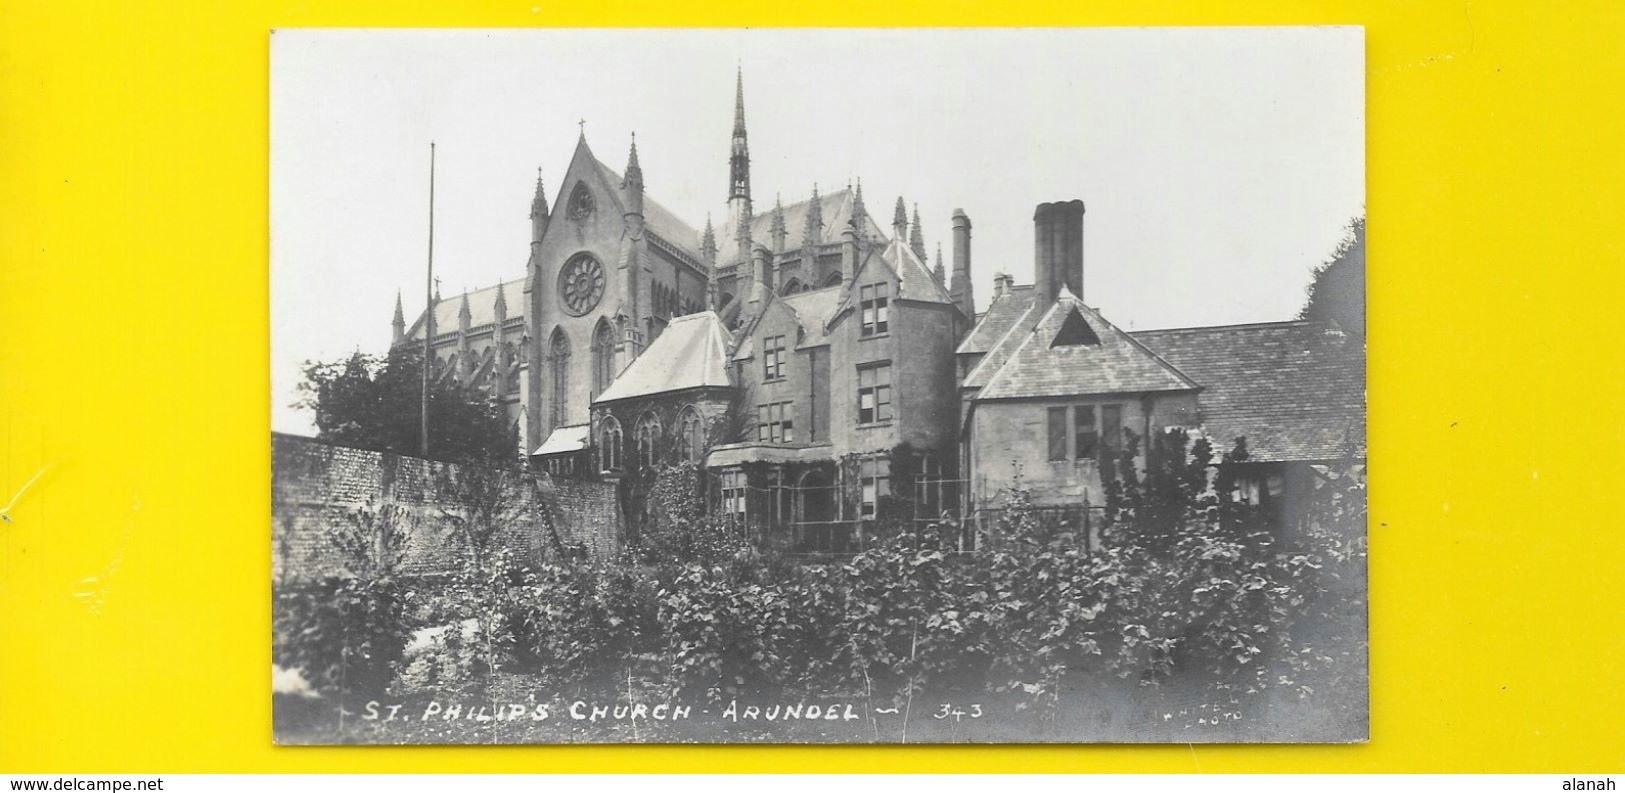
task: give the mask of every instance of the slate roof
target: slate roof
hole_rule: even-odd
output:
[[[952,299],[944,286],[935,279],[928,265],[917,256],[904,239],[894,239],[881,254],[881,258],[898,276],[900,284],[896,298],[928,302],[953,303]]]
[[[1222,444],[1215,452],[1227,451],[1234,438],[1245,437],[1252,460],[1263,462],[1326,460],[1365,456],[1365,351],[1363,343],[1324,323],[1302,321],[1142,331],[1130,334],[1202,385],[1199,400],[1204,432]]]
[[[976,325],[957,349],[956,353],[985,353],[990,351],[1034,302],[1035,289],[1033,284],[1013,287],[993,299],[988,308],[978,319]]]
[[[497,290],[502,288],[509,321],[523,317],[525,302],[523,290],[526,279],[516,279],[502,284],[472,291],[467,293],[470,310],[470,328],[476,328],[494,323]],[[443,296],[436,304],[435,322],[437,335],[456,331],[459,327],[459,316],[464,294],[459,293],[449,297]],[[406,337],[422,340],[424,316],[421,312],[406,333]]]
[[[1058,397],[1087,394],[1138,393],[1197,390],[1198,384],[1065,290],[1028,332],[1019,333],[1020,341],[978,394],[977,399],[1009,399]],[[1101,343],[1055,346],[1051,343],[1067,317],[1077,311],[1099,338]]]
[[[814,290],[805,291],[779,298],[795,315],[802,328],[802,335],[798,343],[798,349],[828,344],[828,340],[824,330],[825,324],[832,315],[839,303],[843,290],[838,285]]]
[[[841,241],[841,233],[852,216],[855,194],[850,188],[819,195],[821,216],[823,223],[817,242],[821,244],[837,243]],[[801,247],[807,214],[812,204],[811,198],[800,202],[783,206],[787,248],[794,250]],[[739,262],[735,235],[736,221],[729,217],[715,232],[719,250],[718,267],[733,265]],[[771,244],[773,206],[757,204],[754,209],[751,225],[751,238],[754,244]],[[886,240],[887,236],[866,211],[864,217],[867,237],[871,240]]]
[[[600,404],[625,399],[701,387],[726,387],[730,385],[726,370],[728,335],[717,313],[708,311],[674,318],[649,347],[634,360],[592,404]]]
[[[997,335],[986,354],[968,374],[962,384],[963,388],[980,388],[987,385],[1008,359],[1021,345],[1034,326],[1042,316],[1039,310],[1033,307],[1031,299],[1025,309],[1006,324],[1002,333]]]
[[[542,445],[535,450],[532,455],[546,455],[570,453],[585,449],[589,445],[590,425],[586,424],[559,427],[554,429]]]
[[[644,197],[644,220],[646,228],[699,261],[704,261],[700,253],[700,233],[684,222],[645,192]],[[624,180],[622,175],[593,155],[592,161],[605,181],[613,187],[619,188]]]

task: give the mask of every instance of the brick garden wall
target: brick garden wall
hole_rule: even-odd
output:
[[[457,466],[398,455],[331,445],[308,438],[272,433],[272,550],[273,580],[304,579],[345,572],[341,555],[328,538],[328,527],[384,505],[400,506],[407,540],[401,573],[412,575],[445,573],[461,569],[471,554],[466,543],[452,531],[445,513],[460,514],[464,509],[446,483],[464,472]],[[556,531],[560,544],[602,559],[618,551],[622,524],[612,483],[553,480],[540,472],[526,475],[515,487],[510,515],[493,546],[511,548],[524,562],[539,563],[554,554],[551,533]]]

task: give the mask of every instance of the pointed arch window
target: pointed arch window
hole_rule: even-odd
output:
[[[640,419],[637,426],[635,436],[639,464],[646,468],[653,468],[660,463],[659,444],[661,433],[661,429],[658,418],[652,413],[645,413]]]
[[[592,342],[593,370],[593,387],[592,392],[594,396],[601,394],[610,386],[614,378],[614,369],[615,341],[613,329],[607,320],[601,318],[595,328]]]
[[[679,435],[680,453],[685,462],[699,462],[703,456],[706,441],[704,423],[696,408],[690,404],[683,411],[679,420]]]
[[[571,346],[567,335],[562,328],[556,328],[552,335],[549,347],[549,365],[552,388],[551,423],[554,428],[566,425],[568,419],[569,375],[571,352]]]
[[[838,286],[842,283],[842,277],[841,273],[837,271],[829,274],[825,279],[823,284],[825,287]]]
[[[792,295],[806,290],[799,278],[791,277],[784,285],[781,290],[781,295]]]
[[[601,424],[599,434],[599,444],[600,468],[604,471],[619,471],[622,466],[621,456],[622,442],[622,431],[618,422],[613,416],[606,416]]]

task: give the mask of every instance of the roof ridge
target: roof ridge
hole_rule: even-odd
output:
[[[968,382],[974,379],[983,366],[987,365],[992,355],[1001,348],[1010,337],[1023,323],[1036,306],[1029,304],[1021,313],[1017,315],[1011,324],[983,354],[983,358],[966,375],[963,382]],[[1010,360],[1007,355],[1004,361]],[[1001,361],[1000,368],[1004,365]]]
[[[1026,347],[1037,334],[1038,329],[1061,304],[1057,301],[1024,333],[1025,337],[1005,358],[998,369],[981,388],[981,394],[990,391]]]
[[[1195,331],[1230,329],[1300,326],[1312,326],[1321,323],[1316,320],[1284,320],[1197,326],[1183,326],[1164,328],[1155,328],[1126,331],[1131,334],[1148,333],[1190,332]]]
[[[1159,353],[1137,339],[1130,333],[1120,328],[1108,320],[1097,310],[1084,304],[1081,298],[1073,297],[1077,304],[1088,310],[1135,346],[1148,354],[1192,387],[1199,389],[1203,386],[1182,370],[1174,365]]]

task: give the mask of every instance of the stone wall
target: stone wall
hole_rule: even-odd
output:
[[[400,572],[411,576],[458,571],[472,556],[467,542],[456,532],[454,516],[467,515],[468,505],[457,484],[482,474],[463,467],[398,455],[331,445],[308,438],[272,433],[272,580],[305,579],[345,573],[344,556],[330,538],[330,527],[374,520],[395,506],[406,541]],[[508,547],[523,561],[534,564],[553,557],[556,547],[601,558],[613,555],[619,548],[622,524],[612,483],[553,480],[544,473],[515,474],[504,490],[499,531],[492,548]]]

